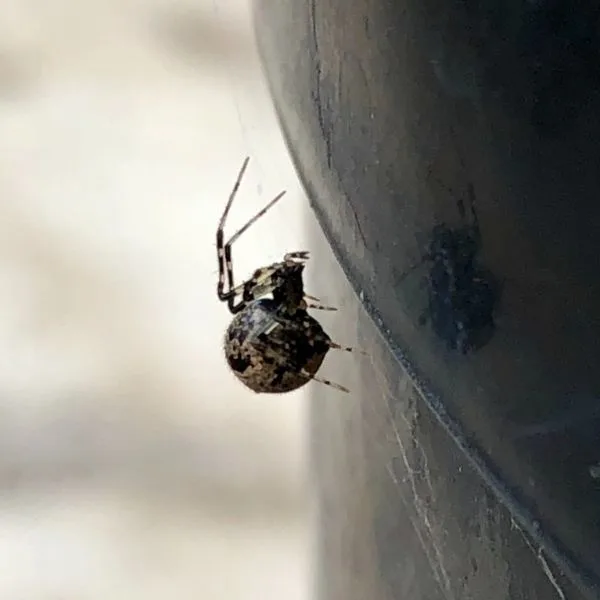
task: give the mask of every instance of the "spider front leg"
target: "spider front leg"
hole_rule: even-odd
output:
[[[219,276],[217,286],[217,292],[218,298],[222,301],[227,301],[231,312],[233,312],[231,305],[233,301],[232,288],[234,287],[233,270],[231,252],[231,241],[225,244],[224,239],[224,229],[226,220],[234,199],[239,189],[241,182],[249,161],[249,157],[246,157],[239,172],[220,220],[216,234],[216,241]],[[224,292],[226,273],[227,275],[229,291]]]
[[[304,262],[308,261],[310,256],[308,251],[296,251],[292,252],[284,254],[284,262]]]
[[[237,193],[249,161],[248,156],[244,161],[236,179],[218,226],[216,236],[217,253],[219,272],[219,278],[217,286],[217,293],[219,300],[227,302],[229,310],[234,314],[241,311],[252,298],[251,287],[251,282],[246,282],[235,288],[231,248],[234,242],[253,224],[262,216],[277,202],[282,198],[286,191],[281,192],[234,234],[226,244],[224,240],[224,231],[225,223],[234,199]],[[235,299],[242,293],[242,299],[236,304]],[[225,278],[227,278],[227,291],[225,291]]]

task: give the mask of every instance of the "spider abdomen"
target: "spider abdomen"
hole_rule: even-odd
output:
[[[224,347],[227,361],[236,376],[249,388],[258,393],[283,393],[297,389],[308,382],[318,371],[329,349],[330,338],[317,321],[301,308],[290,314],[276,301],[263,298],[250,303],[234,317],[225,335]]]

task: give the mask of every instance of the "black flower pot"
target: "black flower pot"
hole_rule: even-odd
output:
[[[276,108],[295,164],[320,223],[345,274],[320,260],[316,294],[343,305],[334,335],[345,343],[354,327],[368,357],[346,356],[330,363],[328,376],[352,387],[350,396],[313,383],[312,444],[320,498],[319,591],[321,599],[572,599],[600,596],[600,9],[589,0],[442,2],[434,0],[279,0],[255,0],[254,11],[257,37]]]

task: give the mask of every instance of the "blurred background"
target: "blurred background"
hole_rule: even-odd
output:
[[[313,222],[280,135],[256,54],[247,0],[4,0],[0,22],[0,598],[14,600],[163,599],[301,599],[310,597],[311,497],[305,452],[306,390],[282,396],[255,395],[244,388],[226,368],[221,341],[231,316],[216,297],[217,268],[214,241],[217,222],[245,155],[252,158],[229,224],[230,233],[283,188],[289,191],[284,200],[242,238],[233,253],[238,281],[290,250],[306,249],[307,227],[316,235]],[[309,289],[327,303],[336,303],[323,290]]]

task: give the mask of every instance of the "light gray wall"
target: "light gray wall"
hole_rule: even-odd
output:
[[[232,229],[283,188],[290,189],[286,200],[240,242],[235,254],[239,276],[306,245],[307,206],[281,140],[256,57],[246,1],[170,0],[5,0],[0,17],[0,541],[0,597],[15,600],[136,598],[153,599],[306,599],[309,588],[310,508],[304,452],[305,393],[280,397],[257,396],[243,389],[226,367],[220,343],[230,315],[216,299],[215,227],[244,155],[253,157],[232,217]]]

